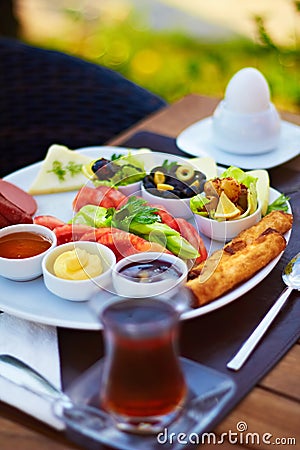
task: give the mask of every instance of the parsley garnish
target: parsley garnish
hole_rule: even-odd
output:
[[[64,181],[67,174],[68,173],[69,173],[71,177],[72,177],[81,172],[82,166],[82,164],[77,164],[72,161],[69,161],[67,165],[63,166],[63,165],[60,161],[56,160],[52,162],[52,169],[47,171],[48,173],[53,172],[58,178],[60,182]]]
[[[149,224],[161,221],[160,217],[157,213],[159,208],[152,207],[147,205],[147,202],[143,199],[132,196],[128,200],[120,209],[115,212],[113,219],[114,226],[119,227],[122,229],[129,227],[131,222],[134,221],[143,224]]]
[[[71,161],[67,164],[66,168],[68,172],[69,172],[72,177],[79,173],[81,173],[82,168],[82,164],[77,164],[73,162],[75,161]]]
[[[175,166],[177,165],[177,162],[169,162],[168,160],[164,160],[163,164],[162,165],[163,168],[168,172]]]
[[[123,156],[125,155],[120,154],[118,155],[114,153],[111,157],[111,161],[114,161],[119,159]]]
[[[53,161],[52,168],[53,169],[46,171],[48,172],[52,172],[58,176],[59,181],[64,181],[66,173],[66,171],[63,167],[61,162],[56,160],[57,161]]]
[[[288,209],[288,205],[287,202],[291,199],[283,194],[281,194],[273,203],[269,204],[267,211],[267,214],[275,210],[285,211],[285,213]]]

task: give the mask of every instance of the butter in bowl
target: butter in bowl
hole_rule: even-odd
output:
[[[65,299],[75,301],[85,301],[89,299],[98,292],[109,287],[111,282],[111,273],[116,261],[114,253],[107,247],[96,242],[78,241],[60,245],[51,251],[43,260],[42,266],[45,284],[49,291],[58,296]]]

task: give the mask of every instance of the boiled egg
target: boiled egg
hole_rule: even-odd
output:
[[[226,109],[236,112],[243,113],[254,113],[264,111],[268,109],[270,105],[270,92],[268,84],[261,72],[254,68],[250,67],[246,67],[237,72],[230,80],[227,86],[224,100]]]

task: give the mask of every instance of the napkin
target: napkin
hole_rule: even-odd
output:
[[[61,388],[60,363],[57,333],[56,327],[36,323],[18,318],[5,313],[0,314],[0,315],[0,354],[8,354],[17,357],[35,369],[43,375],[57,387]],[[9,372],[5,373],[5,368],[1,367],[0,376],[0,400],[17,408],[57,429],[64,429],[63,423],[54,416],[52,410],[51,401],[40,397],[19,386],[17,386],[3,377],[5,375],[9,377]]]

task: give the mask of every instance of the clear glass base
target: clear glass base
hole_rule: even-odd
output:
[[[120,430],[124,432],[139,434],[156,434],[160,432],[170,425],[174,420],[178,418],[182,411],[185,403],[185,398],[175,409],[168,413],[160,416],[144,417],[138,417],[134,418],[110,413],[111,417],[115,423],[115,426]]]

